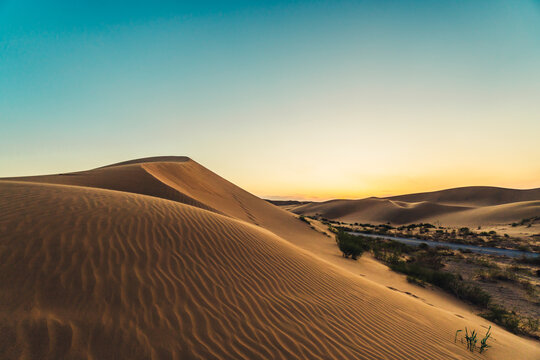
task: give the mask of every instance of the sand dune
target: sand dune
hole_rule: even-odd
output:
[[[371,198],[363,200],[334,200],[323,203],[313,203],[295,207],[293,211],[299,214],[312,215],[319,214],[325,218],[351,222],[359,222],[384,223],[389,222],[397,224],[418,222],[422,221],[428,215],[446,214],[460,211],[470,209],[470,207],[446,205],[429,202],[409,203],[384,199]]]
[[[507,223],[538,215],[540,214],[538,203],[540,199],[540,189],[520,190],[489,187],[467,187],[427,193],[412,194],[385,198],[370,198],[355,200],[333,200],[319,203],[293,204],[284,205],[284,207],[298,214],[309,215],[314,215],[318,214],[329,219],[349,222],[372,223],[384,223],[401,224],[425,222],[438,222],[445,225],[489,225]]]
[[[438,222],[450,225],[468,225],[470,226],[508,224],[518,220],[540,215],[540,201],[524,201],[512,203],[474,208],[468,210],[445,215],[439,217],[434,215],[425,219],[434,222]]]
[[[443,190],[439,191],[412,194],[390,197],[387,199],[409,202],[416,202],[425,201],[434,202],[442,204],[460,205],[467,206],[480,206],[497,205],[525,201],[540,200],[540,189],[529,189],[525,190],[483,186],[470,186]]]
[[[306,224],[298,221],[293,215],[262,200],[219,176],[187,157],[159,157],[133,160],[92,170],[65,174],[12,178],[4,179],[11,180],[93,187],[142,194],[172,200],[233,217],[266,228],[280,236],[297,238],[301,240],[310,237],[323,237],[310,229]]]
[[[191,206],[151,197],[93,189],[51,185],[5,182],[0,184],[2,196],[0,226],[4,235],[0,255],[1,315],[3,319],[2,358],[57,358],[204,359],[328,359],[421,358],[430,359],[473,358],[460,346],[451,342],[454,327],[462,325],[458,318],[409,302],[398,294],[320,263],[277,236],[258,227]],[[523,356],[533,356],[538,349],[527,347],[526,341]],[[502,351],[511,344],[502,337],[498,339]],[[390,337],[394,346],[386,346],[385,339]],[[430,338],[429,347],[423,342]]]
[[[489,322],[465,313],[459,316],[368,280],[346,269],[354,263],[340,258],[332,240],[314,231],[291,215],[242,190],[190,160],[169,161],[139,161],[74,174],[27,178],[22,181],[0,180],[0,314],[1,320],[0,359],[420,359],[475,359],[463,345],[453,343],[454,331],[465,326],[484,330]],[[487,359],[538,359],[540,350],[536,342],[515,336],[495,326],[493,348],[481,357]],[[334,249],[335,255],[319,257],[315,243]],[[308,244],[315,252],[309,252],[296,245]]]

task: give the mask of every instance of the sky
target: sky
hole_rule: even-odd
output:
[[[459,1],[133,1],[56,1],[0,0],[0,177],[56,173],[89,169],[125,160],[157,155],[186,155],[239,186],[261,197],[317,200],[392,195],[470,185],[486,185],[519,188],[540,187],[540,1],[513,0]]]

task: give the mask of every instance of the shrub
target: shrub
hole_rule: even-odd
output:
[[[523,256],[515,260],[516,262],[520,263],[533,265],[540,266],[540,256],[533,257],[529,257]]]
[[[454,281],[451,286],[451,291],[459,298],[470,302],[474,304],[484,308],[488,306],[491,300],[491,295],[479,287],[473,284],[467,283],[463,281]]]
[[[539,330],[540,320],[538,319],[532,318],[528,318],[526,323],[527,329],[528,331],[533,333]]]
[[[510,312],[503,307],[497,304],[491,304],[485,313],[482,313],[479,315],[491,321],[504,327],[510,331],[514,333],[518,334],[522,332],[520,328],[520,318],[514,311]]]
[[[307,220],[307,219],[304,215],[300,215],[299,218],[299,220],[308,223],[306,224],[310,224],[309,220]]]
[[[460,277],[448,272],[426,268],[417,263],[407,263],[403,261],[398,261],[388,266],[393,270],[408,275],[417,279],[437,286],[463,300],[468,301],[483,308],[487,307],[492,297],[486,292],[477,286],[463,281]]]
[[[425,282],[416,278],[412,276],[408,275],[406,278],[408,282],[422,287],[425,287]]]
[[[501,281],[512,281],[514,282],[518,280],[517,276],[515,274],[508,271],[504,271],[497,269],[491,269],[489,270],[480,272],[478,275],[478,278],[483,281],[490,281],[495,282],[500,280]]]
[[[345,258],[350,257],[355,260],[365,251],[369,249],[366,243],[363,242],[361,237],[359,237],[352,235],[340,230],[336,236],[336,241],[340,250]]]
[[[442,256],[438,255],[437,250],[432,249],[430,250],[428,249],[427,251],[423,252],[416,256],[415,261],[417,263],[421,266],[426,267],[430,269],[438,270],[444,267],[444,265],[442,262]]]
[[[461,235],[467,235],[471,233],[469,228],[467,227],[463,227],[459,229],[460,236]]]

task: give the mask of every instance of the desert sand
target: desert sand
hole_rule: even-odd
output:
[[[540,189],[521,190],[492,187],[482,187],[476,186],[458,188],[439,191],[382,198],[373,197],[364,199],[352,200],[332,200],[324,202],[313,202],[294,204],[283,203],[282,207],[299,214],[308,215],[319,215],[328,219],[353,223],[389,223],[397,225],[413,223],[434,223],[446,226],[491,226],[502,225],[540,214]]]
[[[538,342],[516,336],[496,326],[490,349],[483,355],[469,353],[463,344],[454,344],[454,332],[466,326],[484,332],[491,323],[474,315],[466,305],[427,290],[414,297],[404,291],[406,283],[400,275],[383,271],[380,264],[370,260],[355,262],[341,258],[333,240],[300,221],[293,215],[252,195],[184,156],[137,160],[77,173],[21,178],[1,179],[0,184],[0,313],[1,320],[0,359],[392,359],[539,359],[540,353]]]

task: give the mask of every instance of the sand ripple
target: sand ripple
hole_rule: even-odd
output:
[[[315,259],[272,233],[250,224],[195,207],[144,195],[62,185],[51,185],[16,182],[1,182],[0,188],[0,359],[11,359],[271,359],[454,359],[473,358],[461,346],[453,344],[453,327],[426,306],[409,303],[400,295],[343,272]]]

